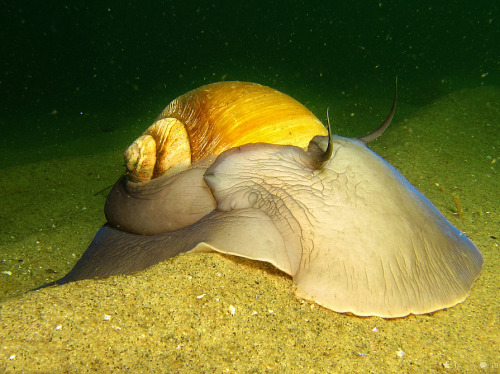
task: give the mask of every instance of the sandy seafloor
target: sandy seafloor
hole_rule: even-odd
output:
[[[293,296],[291,279],[269,265],[212,253],[183,255],[136,274],[99,280],[89,280],[29,293],[24,291],[64,275],[78,259],[104,220],[102,211],[106,193],[94,194],[113,183],[123,170],[122,152],[148,124],[138,129],[136,118],[120,127],[71,141],[31,148],[9,147],[1,149],[3,161],[0,182],[1,207],[0,272],[0,371],[29,373],[92,372],[130,371],[279,373],[332,372],[499,372],[499,287],[500,187],[499,179],[500,87],[478,87],[452,92],[418,108],[401,102],[392,127],[371,147],[402,172],[456,226],[470,237],[484,255],[483,271],[465,302],[453,308],[431,314],[398,319],[364,318],[336,313]],[[350,123],[364,123],[367,129],[376,127],[389,109],[391,99],[353,98],[330,109],[331,116],[345,127],[340,134],[345,136]],[[328,104],[313,96],[307,105],[317,112]],[[458,217],[452,193],[458,194],[464,217]],[[111,112],[108,117],[94,119],[103,122],[116,120]],[[41,121],[54,121],[57,115],[48,116]],[[27,117],[18,121],[35,120]]]

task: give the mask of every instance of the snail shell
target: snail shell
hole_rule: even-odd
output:
[[[252,83],[238,82],[222,82],[201,87],[185,94],[171,102],[158,118],[124,153],[128,174],[119,179],[109,194],[105,206],[106,219],[113,227],[136,234],[155,234],[170,231],[191,225],[216,208],[216,202],[204,179],[204,174],[208,168],[223,151],[249,143],[271,143],[281,145],[294,145],[305,149],[315,135],[326,135],[327,131],[316,117],[300,103],[288,96],[271,88]]]
[[[153,178],[157,178],[166,174],[173,175],[189,168],[192,163],[211,155],[217,155],[228,149],[250,143],[267,143],[285,145],[294,145],[305,149],[315,135],[326,135],[327,131],[321,123],[307,108],[291,97],[271,88],[254,83],[240,82],[220,82],[200,87],[185,94],[174,100],[165,108],[156,121],[126,151],[124,155],[130,182],[146,182]]]

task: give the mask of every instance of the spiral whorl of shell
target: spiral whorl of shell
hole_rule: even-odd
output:
[[[267,143],[285,145],[294,145],[305,149],[315,135],[326,135],[327,131],[318,119],[304,106],[294,99],[287,95],[268,87],[253,83],[239,82],[221,82],[200,87],[181,96],[170,103],[160,115],[154,124],[126,150],[125,157],[129,180],[136,182],[145,182],[165,174],[175,174],[189,167],[191,163],[213,154],[217,155],[228,149],[250,143]]]

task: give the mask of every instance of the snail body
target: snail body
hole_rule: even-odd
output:
[[[186,252],[213,251],[268,262],[293,278],[295,294],[338,312],[348,312],[361,316],[401,317],[410,314],[423,314],[450,307],[464,301],[481,270],[483,259],[477,247],[457,229],[414,187],[393,167],[365,146],[388,126],[395,112],[396,94],[389,116],[374,133],[355,140],[333,135],[324,128],[316,117],[293,99],[269,88],[250,83],[228,82],[204,86],[173,101],[162,113],[159,118],[124,154],[129,172],[117,182],[108,196],[105,208],[108,223],[100,229],[81,258],[67,275],[51,284],[61,284],[82,279],[132,273]]]

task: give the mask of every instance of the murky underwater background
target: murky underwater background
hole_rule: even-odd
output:
[[[498,165],[500,139],[500,48],[499,5],[490,0],[467,3],[422,1],[410,3],[378,1],[328,2],[186,2],[182,1],[134,2],[54,2],[0,1],[0,37],[0,156],[0,367],[1,371],[48,372],[78,372],[96,370],[253,372],[356,371],[389,372],[497,372],[500,364],[498,316],[500,211]],[[88,281],[24,295],[27,290],[64,275],[75,263],[105,219],[102,211],[108,189],[123,172],[123,150],[150,125],[159,112],[174,98],[201,85],[222,80],[252,81],[276,88],[301,101],[324,122],[328,106],[335,134],[354,137],[366,134],[378,126],[390,110],[396,74],[399,94],[397,112],[390,129],[370,147],[401,171],[455,225],[473,240],[486,258],[482,274],[464,304],[430,315],[391,320],[341,315],[293,297],[291,280],[270,266],[215,254],[185,255],[133,276]],[[459,218],[453,195],[459,198],[463,212]]]

